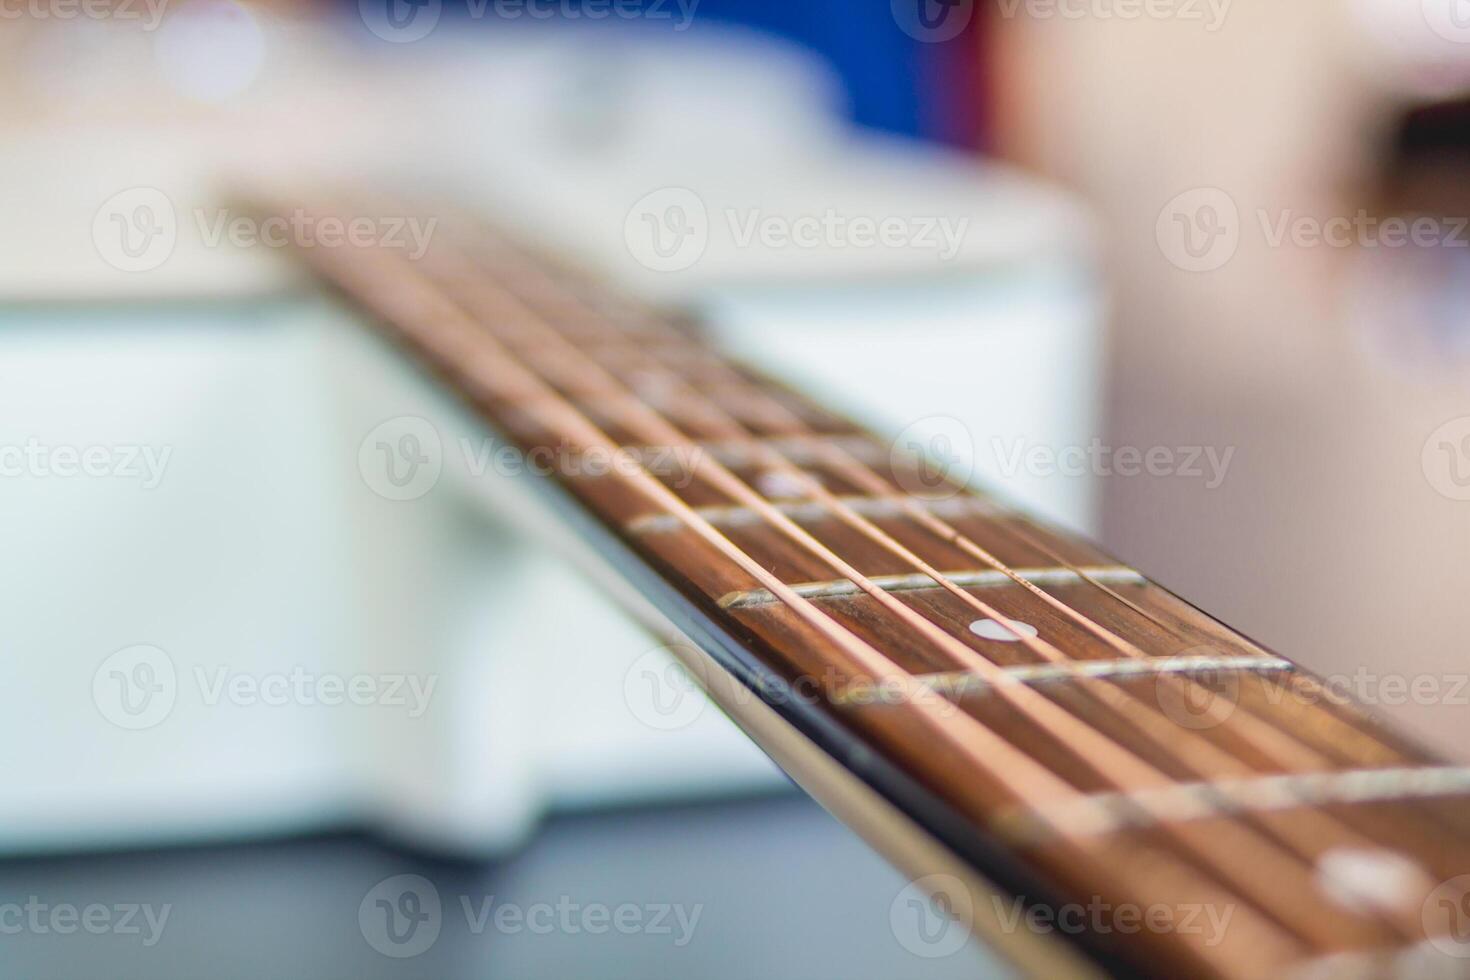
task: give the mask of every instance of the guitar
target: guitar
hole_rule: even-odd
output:
[[[661,636],[699,684],[797,782],[912,877],[912,900],[893,906],[917,945],[984,940],[1032,975],[1252,976],[1460,976],[1470,954],[1470,768],[1443,764],[1339,697],[1297,665],[1254,644],[1089,544],[958,484],[936,459],[885,442],[705,345],[680,319],[617,294],[475,222],[442,227],[420,258],[365,242],[299,252],[325,281],[364,311],[505,440],[554,467],[529,489],[548,534],[570,542]],[[365,212],[331,201],[306,211],[317,218]]]

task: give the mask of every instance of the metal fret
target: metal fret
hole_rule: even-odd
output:
[[[878,463],[888,458],[882,447],[867,435],[815,434],[742,439],[704,444],[705,448],[724,455],[732,464],[739,465],[743,462],[749,464],[758,463],[760,454],[756,446],[763,446],[783,454],[792,462],[799,465],[811,465],[821,461],[823,450],[834,446],[869,463]]]
[[[1033,844],[1061,835],[1111,833],[1130,828],[1182,823],[1226,815],[1354,803],[1399,802],[1435,797],[1470,795],[1470,766],[1424,766],[1414,767],[1345,770],[1330,772],[1277,774],[1212,782],[1192,782],[1134,792],[1099,793],[1055,806],[1017,809],[1000,816],[995,824],[1009,839]]]
[[[561,473],[562,483],[607,527],[660,538],[639,542],[658,560],[645,567],[676,587],[659,601],[681,608],[685,600],[778,676],[820,677],[828,692],[864,683],[896,690],[909,709],[835,711],[818,697],[797,707],[824,715],[844,737],[830,758],[879,757],[912,775],[979,835],[992,825],[1022,844],[1047,843],[1019,856],[1086,894],[1240,901],[1231,936],[1219,948],[1179,935],[1140,937],[1135,963],[1163,955],[1221,977],[1256,977],[1319,952],[1385,943],[1405,930],[1396,910],[1362,910],[1322,901],[1320,854],[1363,854],[1411,839],[1424,866],[1465,866],[1470,850],[1453,826],[1436,838],[1438,813],[1404,814],[1405,834],[1380,832],[1318,805],[1470,794],[1470,768],[1441,766],[1328,709],[1243,703],[1209,716],[1224,738],[1188,729],[1136,685],[1105,680],[1157,676],[1183,698],[1199,693],[1207,671],[1293,671],[1290,662],[1256,653],[1207,618],[1162,593],[1139,594],[1147,579],[1060,532],[1033,534],[1014,514],[973,496],[923,500],[898,496],[883,439],[853,440],[851,427],[759,379],[724,385],[716,356],[685,359],[644,336],[600,358],[590,352],[613,336],[592,328],[599,317],[510,251],[500,272],[442,239],[420,264],[382,250],[322,251],[306,256],[476,396],[477,408],[534,450],[551,443],[591,453],[627,452],[642,463],[594,485]],[[1151,657],[1145,653],[1207,646],[1215,639],[1243,656]],[[950,602],[900,601],[889,593],[944,589]],[[667,480],[660,451],[687,465],[688,483]],[[1010,619],[1013,597],[1027,609],[1049,606],[1034,625]],[[1158,842],[1102,836],[1134,827],[1157,827]],[[943,695],[994,690],[996,700],[954,705]],[[1066,691],[1044,686],[1070,677],[1094,680]],[[858,611],[827,600],[858,596],[872,599]],[[1106,660],[1071,660],[1076,644]],[[1318,746],[1336,733],[1344,736],[1330,753]],[[682,365],[714,366],[696,379]],[[844,577],[789,586],[785,579]],[[1200,821],[1239,812],[1251,819]],[[907,574],[869,576],[866,568]]]
[[[1291,967],[1285,974],[1286,980],[1381,980],[1385,978],[1420,978],[1424,980],[1451,980],[1463,976],[1463,960],[1452,959],[1432,942],[1425,941],[1398,948],[1382,948],[1335,953],[1313,958]]]
[[[1146,585],[1149,581],[1139,571],[1122,566],[1088,566],[1077,568],[1058,567],[1013,569],[1015,575],[1036,585],[1074,585],[1086,583],[1089,579],[1109,584]],[[1002,571],[990,569],[943,572],[944,578],[960,588],[991,588],[1018,585],[1014,579]],[[944,588],[927,574],[871,575],[868,580],[886,592],[908,592]],[[844,579],[796,584],[791,587],[801,597],[811,599],[830,599],[862,594],[856,583]],[[728,609],[745,609],[777,603],[778,599],[770,591],[761,589],[727,594],[719,600],[719,606]]]
[[[699,442],[699,448],[727,466],[743,467],[757,465],[762,461],[762,449],[775,450],[793,464],[801,466],[818,465],[822,460],[822,450],[827,447],[839,448],[866,464],[879,464],[888,459],[888,453],[870,437],[863,435],[831,435],[782,436],[720,441],[716,440]],[[628,446],[629,451],[641,457],[656,456],[668,450],[665,446]]]
[[[1213,673],[1226,671],[1271,672],[1296,670],[1296,665],[1283,658],[1267,656],[1189,656],[1155,657],[1143,659],[1086,660],[1057,663],[1022,664],[1003,668],[1005,676],[1016,683],[1035,684],[1079,678],[1106,679],[1167,674]],[[917,675],[917,680],[931,691],[952,697],[981,693],[995,687],[993,683],[971,672],[958,671]],[[846,705],[882,702],[882,692],[873,685],[854,685],[839,692],[832,699],[835,704]]]
[[[994,517],[1002,513],[996,504],[978,497],[961,496],[943,500],[910,500],[933,513],[948,517]],[[867,517],[888,518],[902,517],[906,514],[905,502],[895,498],[844,496],[838,498],[842,504]],[[718,527],[754,526],[763,523],[766,519],[757,511],[744,506],[698,508],[696,513]],[[830,508],[819,502],[772,502],[774,506],[787,516],[799,521],[816,521],[833,517]],[[667,533],[679,530],[683,525],[671,515],[653,514],[634,519],[624,526],[632,534]]]

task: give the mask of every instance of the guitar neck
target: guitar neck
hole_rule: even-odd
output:
[[[1470,868],[1470,769],[1441,764],[1329,691],[1306,672],[1228,629],[1095,547],[958,484],[940,462],[892,445],[712,350],[682,325],[471,225],[442,226],[422,258],[370,244],[302,250],[302,257],[406,346],[499,434],[551,468],[540,489],[690,641],[677,652],[767,751],[895,856],[946,912],[1035,971],[1101,969],[1161,976],[1404,975],[1470,951],[1463,935]]]

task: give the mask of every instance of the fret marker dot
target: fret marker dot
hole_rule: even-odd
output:
[[[985,639],[1002,642],[1019,642],[1025,637],[1036,637],[1038,633],[1037,629],[1029,624],[1014,620],[999,621],[994,619],[981,619],[971,623],[969,627],[971,632]]]
[[[1341,847],[1329,850],[1318,859],[1316,869],[1316,882],[1321,891],[1341,907],[1360,913],[1391,912],[1409,908],[1420,901],[1432,884],[1423,868],[1409,857],[1391,850]]]
[[[771,471],[762,474],[757,481],[757,489],[763,495],[769,498],[801,498],[807,496],[808,489],[804,481],[792,474],[780,471]]]

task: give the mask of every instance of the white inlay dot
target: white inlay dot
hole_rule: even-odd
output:
[[[971,623],[969,627],[971,632],[985,639],[1003,642],[1019,642],[1026,637],[1035,637],[1039,634],[1036,628],[1024,622],[1013,620],[980,619]]]
[[[758,478],[756,487],[761,494],[768,498],[802,498],[808,495],[808,485],[805,480],[793,474],[782,471],[767,471]]]
[[[1418,863],[1403,854],[1383,849],[1353,848],[1341,847],[1329,850],[1319,858],[1316,868],[1316,883],[1320,890],[1340,906],[1356,912],[1399,911],[1420,903],[1432,884],[1427,874]]]

